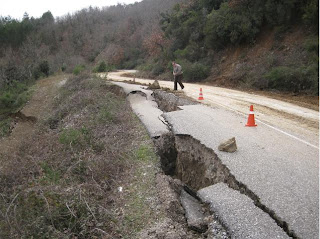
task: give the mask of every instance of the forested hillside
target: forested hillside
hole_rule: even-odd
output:
[[[189,81],[199,81],[207,78],[207,81],[226,86],[262,89],[274,89],[292,92],[306,92],[318,95],[318,66],[319,62],[318,53],[319,46],[318,31],[318,0],[307,0],[301,1],[295,0],[283,1],[269,0],[195,0],[183,5],[176,5],[171,14],[162,14],[161,26],[165,36],[163,43],[168,45],[159,52],[158,58],[153,57],[154,63],[153,72],[158,73],[164,71],[166,66],[163,62],[167,62],[170,59],[177,59],[185,68],[185,79]]]
[[[102,9],[93,8],[84,9],[72,15],[68,15],[54,19],[50,11],[44,13],[40,19],[30,18],[26,12],[21,21],[4,16],[0,18],[0,108],[2,112],[18,108],[26,100],[25,89],[36,79],[61,71],[77,74],[84,70],[92,71],[95,66],[102,62],[102,68],[96,70],[103,70],[115,68],[135,68],[145,57],[145,51],[143,45],[143,41],[159,30],[160,13],[168,11],[182,0],[146,0],[139,3],[107,7]]]
[[[185,81],[206,81],[216,84],[237,87],[278,90],[318,94],[318,1],[314,0],[257,0],[145,0],[139,3],[107,7],[103,9],[93,8],[84,9],[72,15],[54,18],[49,10],[39,19],[30,18],[26,12],[21,21],[4,16],[0,17],[0,101],[1,111],[18,108],[27,96],[23,94],[28,85],[37,79],[61,71],[78,74],[82,71],[96,72],[122,68],[136,68],[152,77],[170,79],[170,61],[176,59],[184,68]]]

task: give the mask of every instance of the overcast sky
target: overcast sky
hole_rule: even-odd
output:
[[[124,4],[129,4],[142,1],[143,0],[1,0],[0,12],[0,16],[10,16],[17,19],[21,19],[26,11],[30,17],[32,16],[36,18],[41,17],[44,12],[51,11],[54,17],[62,16],[68,13],[73,13],[77,11],[90,6],[96,7],[100,7],[116,5],[119,3]]]

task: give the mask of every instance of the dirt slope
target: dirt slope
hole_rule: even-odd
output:
[[[33,88],[34,93],[31,99],[21,111],[22,114],[18,115],[14,117],[15,125],[12,132],[9,137],[4,138],[0,140],[0,147],[1,149],[0,156],[5,157],[5,155],[12,153],[12,151],[18,148],[28,134],[29,136],[35,128],[34,126],[36,122],[45,112],[47,106],[53,99],[57,92],[57,90],[66,80],[67,76],[59,75],[61,76],[54,76],[47,78],[39,80]],[[27,120],[31,118],[33,120]]]

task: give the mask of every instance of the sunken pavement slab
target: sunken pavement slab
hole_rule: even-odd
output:
[[[256,207],[251,199],[235,190],[231,189],[224,183],[220,183],[204,188],[198,191],[198,196],[205,202],[210,204],[210,208],[216,215],[220,221],[227,229],[232,238],[247,239],[247,238],[258,239],[256,238],[263,239],[277,238],[281,239],[290,238],[276,223],[267,213],[263,212],[260,208]]]

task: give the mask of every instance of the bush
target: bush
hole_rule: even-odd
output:
[[[94,72],[98,72],[99,73],[108,71],[107,70],[107,66],[105,62],[103,61],[101,62],[100,62],[98,66],[95,67]]]
[[[268,80],[268,88],[273,89],[284,91],[291,91],[295,92],[308,91],[313,91],[313,93],[317,89],[318,81],[318,77],[314,77],[316,72],[315,69],[308,67],[292,68],[284,66],[276,67],[271,70],[271,71],[264,75],[264,78]]]
[[[61,67],[61,71],[64,72],[66,71],[67,67],[64,63]]]
[[[93,70],[94,73],[108,72],[114,70],[115,68],[114,66],[107,64],[103,61],[99,63]]]
[[[175,58],[182,59],[186,59],[189,61],[194,62],[200,60],[200,59],[205,57],[206,53],[203,49],[204,49],[203,47],[199,47],[197,44],[193,43],[190,43],[186,48],[182,50],[178,50],[174,52]]]
[[[207,66],[199,62],[192,63],[188,61],[184,60],[180,60],[182,61],[177,61],[182,67],[184,78],[185,81],[190,82],[194,82],[203,80],[209,76],[210,72],[210,67]]]
[[[75,75],[79,75],[85,68],[85,66],[83,65],[78,65],[74,68],[73,73]]]
[[[42,72],[38,69],[40,68],[36,68],[33,70],[33,74],[32,74],[34,79],[37,80],[41,78],[43,78],[47,76]]]
[[[161,74],[165,71],[165,68],[159,63],[158,63],[154,64],[154,65],[151,72],[153,74],[151,75],[157,76]]]
[[[38,69],[39,67],[39,71],[43,73],[44,75],[48,77],[49,75],[50,68],[49,65],[48,61],[44,61],[40,63]]]
[[[30,92],[28,92],[28,86],[26,83],[22,83],[16,81],[12,83],[10,87],[8,86],[6,87],[2,90],[0,90],[0,114],[3,113],[15,112],[16,111],[24,105],[28,100],[30,96]]]
[[[59,137],[59,142],[67,146],[74,147],[78,147],[82,148],[89,145],[90,140],[89,133],[87,129],[83,127],[84,128],[78,129],[74,129],[72,128],[63,130]]]
[[[140,63],[136,60],[131,60],[124,62],[122,65],[123,68],[126,69],[133,69]]]
[[[319,38],[317,37],[314,37],[307,39],[304,45],[305,49],[310,53],[315,53],[318,57],[319,47]]]
[[[317,0],[309,0],[303,10],[304,10],[303,18],[304,22],[314,27],[317,32],[319,29],[319,1]]]
[[[243,9],[233,8],[229,7],[228,3],[223,3],[219,10],[214,10],[208,15],[208,19],[207,23],[205,27],[206,43],[208,47],[213,48],[223,48],[230,43],[235,44],[243,42],[252,42],[259,30],[262,20],[262,15],[257,16],[251,15],[248,9]]]
[[[33,71],[33,78],[36,80],[40,78],[47,77],[48,77],[50,72],[49,73],[50,69],[48,61],[43,61],[37,66],[39,67],[34,68]]]
[[[0,138],[3,137],[8,136],[10,133],[12,129],[12,121],[9,117],[8,119],[1,120],[0,118]]]
[[[149,62],[147,63],[142,64],[137,67],[139,71],[144,71],[151,72],[153,68],[153,64],[155,63]]]
[[[15,65],[10,65],[6,67],[4,71],[4,76],[5,80],[8,85],[12,84],[13,82],[20,81],[24,81],[26,79],[22,73],[21,68]]]

